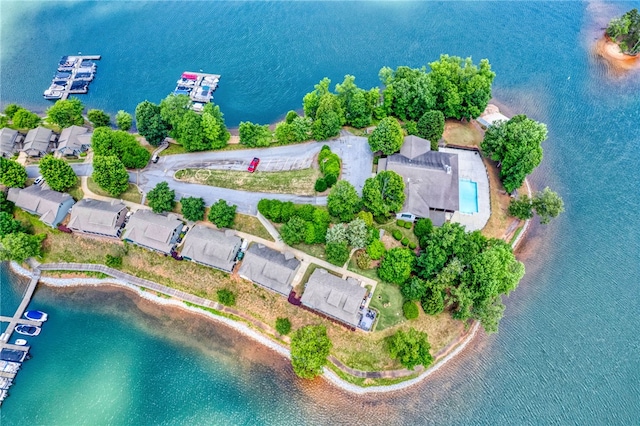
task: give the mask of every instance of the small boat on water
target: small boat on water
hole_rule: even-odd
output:
[[[38,321],[42,322],[47,321],[48,316],[49,315],[41,311],[35,310],[29,310],[24,313],[24,317],[30,320],[34,321]]]
[[[23,339],[16,339],[15,343],[14,344],[18,346],[25,346],[27,344],[27,340]]]
[[[41,328],[36,326],[24,325],[19,325],[14,328],[17,333],[29,336],[36,336],[41,332]]]

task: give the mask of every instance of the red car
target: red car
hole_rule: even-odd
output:
[[[252,173],[256,170],[260,161],[260,159],[258,158],[253,158],[248,168],[248,171]]]

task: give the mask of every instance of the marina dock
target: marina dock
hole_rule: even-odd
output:
[[[213,98],[213,93],[216,89],[221,76],[220,75],[196,72],[185,71],[177,82],[177,85],[173,93],[177,95],[188,95],[193,102],[192,107],[195,111],[202,111],[205,104],[211,102]]]
[[[56,100],[65,100],[72,94],[86,94],[88,91],[88,87],[95,75],[97,67],[94,61],[101,60],[101,55],[74,55],[72,56],[63,56],[60,61],[55,75],[49,88],[45,90],[43,95],[45,99]]]
[[[24,313],[31,300],[40,277],[40,269],[35,269],[29,284],[13,317],[0,316],[0,322],[8,322],[7,328],[0,336],[0,406],[3,400],[8,396],[8,390],[27,356],[30,348],[29,346],[22,346],[9,343],[16,326],[22,324],[26,325],[41,326],[41,322],[30,320],[23,318]]]

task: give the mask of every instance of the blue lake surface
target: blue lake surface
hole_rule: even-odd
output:
[[[0,412],[2,425],[149,424],[501,424],[640,424],[640,269],[640,157],[640,75],[617,75],[592,53],[592,45],[610,18],[639,5],[635,3],[531,2],[84,2],[0,2],[0,105],[16,102],[41,112],[51,104],[41,98],[62,54],[102,54],[96,78],[82,101],[90,108],[131,111],[145,98],[157,103],[171,91],[183,70],[204,71],[223,75],[214,97],[232,127],[244,120],[268,123],[301,106],[301,98],[325,75],[337,83],[351,73],[362,88],[377,86],[381,66],[424,66],[443,53],[489,59],[497,75],[492,93],[507,115],[522,113],[548,124],[549,138],[543,145],[545,158],[531,180],[539,190],[548,185],[563,196],[567,211],[550,225],[534,228],[519,254],[528,271],[519,288],[506,301],[507,308],[498,335],[480,336],[461,356],[427,382],[396,394],[359,397],[344,393],[321,381],[309,383],[295,379],[285,359],[218,325],[201,324],[188,314],[158,308],[122,292],[80,288],[61,291],[39,288],[31,307],[49,312],[51,318],[33,344],[33,358],[25,365]],[[2,315],[14,309],[23,287],[2,268]]]

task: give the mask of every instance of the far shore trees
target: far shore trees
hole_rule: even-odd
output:
[[[547,137],[547,129],[545,124],[537,122],[522,115],[517,115],[507,121],[499,122],[489,127],[486,132],[481,147],[483,154],[500,163],[500,177],[506,191],[510,193],[522,185],[527,175],[531,173],[542,161],[543,151],[541,144]]]
[[[110,116],[103,111],[98,109],[90,109],[87,113],[87,117],[91,123],[95,128],[109,126],[110,124]]]
[[[133,122],[133,118],[131,114],[123,110],[119,110],[115,117],[116,126],[121,130],[125,131],[129,131],[131,129]]]
[[[433,357],[430,353],[430,345],[428,341],[428,337],[426,333],[418,331],[411,327],[408,331],[399,330],[394,334],[387,338],[388,349],[391,357],[398,360],[405,368],[413,370],[415,366],[420,365],[426,368],[433,363]]]
[[[15,161],[1,157],[0,158],[0,183],[8,187],[16,187],[23,188],[27,179],[27,173],[25,167]]]
[[[65,160],[56,158],[49,154],[42,158],[39,163],[39,169],[42,176],[52,190],[63,192],[76,184],[78,179],[73,169]]]
[[[168,183],[163,181],[158,183],[152,190],[148,192],[147,197],[148,202],[154,213],[162,213],[173,210],[174,205],[175,191],[169,188]]]
[[[376,128],[371,134],[368,139],[370,147],[373,152],[381,151],[385,155],[390,155],[399,151],[403,143],[403,132],[401,126],[395,118],[391,117],[386,117],[381,120]]]
[[[606,30],[606,35],[619,45],[622,52],[629,55],[638,55],[640,52],[640,14],[637,9],[634,8],[621,16],[621,17],[612,19],[609,24]]]
[[[71,98],[64,100],[59,100],[47,110],[47,121],[62,128],[66,128],[75,125],[81,126],[84,122],[82,114],[84,106],[80,100],[76,98]]]
[[[112,197],[116,197],[126,191],[129,185],[128,181],[129,177],[126,168],[116,156],[102,156],[96,155],[93,160],[93,169],[92,178],[95,183]]]
[[[323,368],[327,362],[327,358],[331,349],[332,344],[327,335],[326,326],[316,325],[308,325],[297,330],[291,337],[291,359],[293,370],[299,377],[307,379],[312,379],[322,374]]]
[[[219,228],[229,228],[232,226],[235,219],[237,206],[235,205],[230,205],[224,200],[220,199],[210,207],[210,211],[208,217],[209,221],[213,223]]]
[[[181,206],[181,210],[184,217],[186,219],[193,222],[200,221],[204,219],[205,211],[205,203],[202,198],[194,197],[184,197],[180,199]]]

